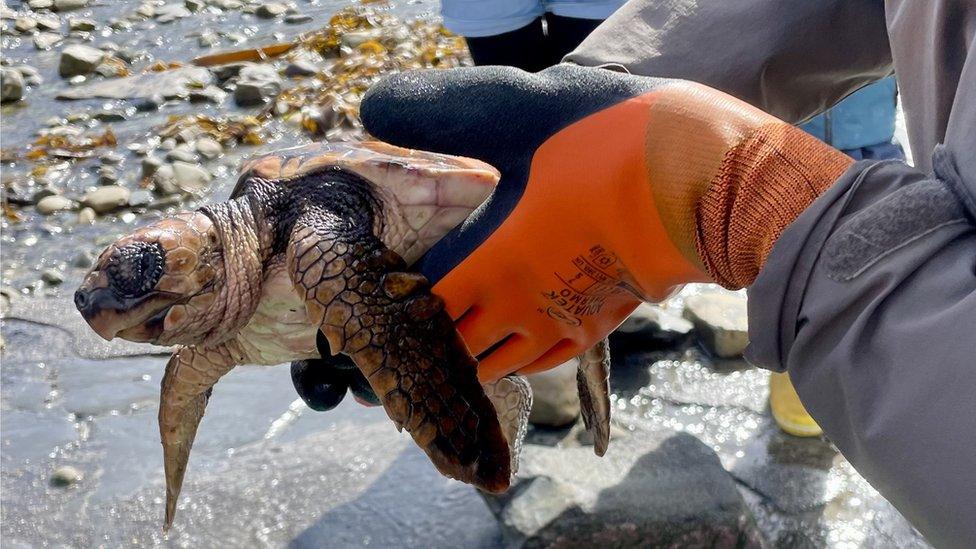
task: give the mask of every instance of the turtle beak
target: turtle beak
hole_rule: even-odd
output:
[[[74,304],[82,316],[95,332],[105,340],[112,340],[121,328],[118,324],[118,312],[123,309],[123,305],[107,287],[107,281],[105,275],[98,271],[94,271],[88,275],[83,283],[76,291],[74,295]]]

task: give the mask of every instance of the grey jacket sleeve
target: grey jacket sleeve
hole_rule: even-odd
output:
[[[878,0],[631,0],[602,24],[565,60],[587,66],[618,64],[634,74],[692,80],[720,89],[789,122],[799,122],[825,110],[855,90],[892,72],[892,62],[886,29],[884,1]]]
[[[750,361],[777,370],[787,369],[804,404],[848,460],[937,547],[976,547],[976,404],[976,227],[966,187],[944,148],[935,155],[935,171],[928,176],[900,162],[858,163],[784,232],[755,284],[750,289]]]

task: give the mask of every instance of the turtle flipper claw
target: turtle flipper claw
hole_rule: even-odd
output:
[[[318,325],[328,339],[331,351],[347,354],[360,369],[397,427],[407,430],[441,473],[490,492],[505,491],[510,484],[510,452],[494,408],[477,378],[477,362],[470,356],[440,298],[432,294],[424,276],[406,272],[405,262],[370,233],[346,234],[332,229],[327,221],[313,211],[296,222],[287,254],[295,286],[305,301],[310,320]]]

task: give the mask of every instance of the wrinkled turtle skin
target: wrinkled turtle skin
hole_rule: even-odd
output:
[[[349,386],[360,400],[378,399],[398,428],[407,430],[441,473],[494,493],[508,489],[525,429],[532,394],[523,378],[514,375],[483,386],[477,379],[477,361],[470,356],[438,296],[432,294],[427,280],[407,267],[486,199],[499,178],[496,170],[476,160],[403,149],[376,142],[353,144],[311,144],[262,156],[246,163],[230,200],[166,218],[116,241],[103,252],[75,295],[76,307],[100,337],[176,346],[163,375],[159,416],[167,490],[165,528],[172,524],[193,440],[213,387],[222,376],[241,363],[272,365],[295,361],[293,376],[316,376],[322,364],[356,369],[336,385],[335,376],[324,376],[303,399],[312,403],[340,399]],[[606,359],[601,353],[581,361],[580,387],[587,425],[595,428],[598,454],[607,448],[601,427],[610,427]]]

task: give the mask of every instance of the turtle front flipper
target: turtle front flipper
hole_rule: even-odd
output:
[[[579,356],[579,365],[577,373],[577,381],[582,415],[585,427],[592,434],[594,441],[594,451],[599,456],[603,456],[608,448],[610,432],[610,418],[609,381],[610,356],[608,343],[605,339]]]
[[[226,344],[211,348],[193,347],[179,347],[167,363],[161,386],[160,406],[158,420],[164,455],[164,465],[166,485],[166,500],[164,530],[168,530],[173,522],[192,444],[214,384],[241,360]]]
[[[474,485],[486,491],[497,492],[507,490],[510,480],[510,452],[494,409],[477,378],[477,365],[458,335],[441,299],[432,294],[424,276],[405,272],[404,260],[387,248],[370,232],[372,227],[346,223],[324,209],[311,208],[296,219],[287,250],[287,260],[298,294],[304,298],[309,318],[326,336],[333,354],[340,352],[350,356],[364,375],[397,427],[406,429],[442,474]]]

